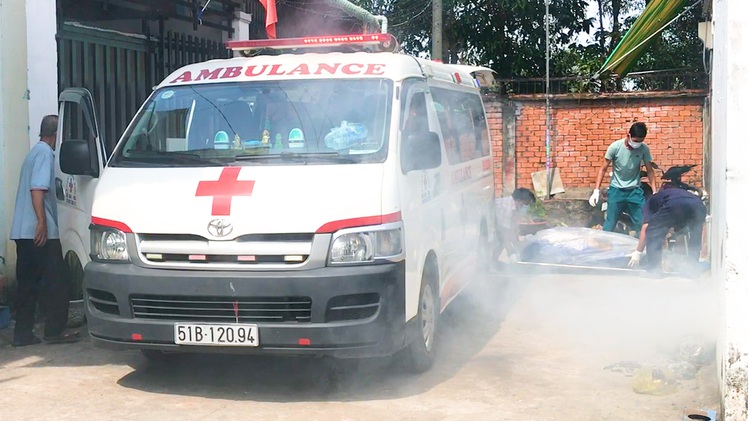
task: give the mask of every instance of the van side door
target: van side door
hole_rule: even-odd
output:
[[[448,254],[442,255],[446,232],[444,211],[441,168],[443,160],[443,149],[438,134],[433,131],[434,123],[433,106],[427,84],[421,80],[405,80],[402,87],[399,129],[400,168],[402,175],[402,180],[400,192],[404,225],[406,258],[406,287],[407,303],[417,302],[425,257],[429,250],[434,250],[437,255],[441,283],[443,278],[441,274],[448,263],[445,259]],[[407,307],[408,317],[413,316]]]
[[[487,256],[478,256],[477,249],[486,249],[486,243],[493,235],[493,198],[494,194],[493,175],[490,148],[490,137],[482,101],[478,92],[471,92],[460,89],[450,89],[443,87],[432,87],[431,89],[446,153],[451,198],[447,224],[454,232],[449,232],[450,243],[457,256],[458,264],[457,271],[462,271],[465,265],[474,268],[481,264],[487,264],[487,261],[475,262],[480,257],[485,261]]]
[[[56,160],[55,167],[55,187],[58,206],[58,217],[62,249],[73,285],[73,299],[82,299],[82,290],[83,268],[90,260],[89,254],[90,242],[89,225],[91,221],[91,212],[94,191],[99,177],[103,170],[107,159],[106,151],[97,123],[93,98],[90,92],[83,88],[68,88],[59,95],[59,105]],[[71,156],[82,162],[84,171],[74,171],[67,173],[63,170],[69,168]],[[87,153],[66,154],[74,143],[85,147]]]

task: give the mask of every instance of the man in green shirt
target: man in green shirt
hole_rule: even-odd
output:
[[[612,173],[607,202],[607,211],[603,231],[613,231],[622,210],[627,209],[631,217],[632,225],[638,236],[642,223],[642,209],[645,201],[640,179],[640,170],[643,163],[646,168],[648,177],[654,194],[657,190],[652,162],[652,158],[649,148],[644,142],[647,132],[647,126],[640,121],[632,125],[626,138],[615,141],[608,147],[602,164],[599,169],[594,190],[588,201],[592,207],[596,206],[600,198],[600,187],[604,176],[612,163]]]

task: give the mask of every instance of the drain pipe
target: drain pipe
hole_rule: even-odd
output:
[[[326,0],[328,4],[340,9],[351,16],[359,19],[366,23],[367,28],[372,27],[376,30],[382,29],[382,33],[386,33],[386,18],[376,16],[365,9],[346,0]],[[382,23],[380,26],[380,19]]]

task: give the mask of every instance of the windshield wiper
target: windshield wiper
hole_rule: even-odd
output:
[[[316,161],[329,161],[351,163],[356,162],[354,159],[344,156],[337,152],[324,152],[302,153],[286,151],[279,155],[281,159],[289,160]]]
[[[269,159],[289,161],[297,161],[305,163],[312,161],[318,162],[323,161],[346,163],[355,163],[357,161],[349,157],[344,156],[336,152],[321,152],[301,153],[288,151],[284,151],[279,154],[248,154],[238,155],[234,158],[238,161],[247,160],[256,160]]]

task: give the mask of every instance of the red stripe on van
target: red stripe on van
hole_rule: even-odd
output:
[[[94,225],[104,226],[117,229],[125,233],[132,233],[133,231],[124,223],[112,220],[101,218],[96,217],[92,217],[90,222]]]
[[[373,225],[378,225],[402,221],[401,212],[397,212],[385,215],[363,217],[347,219],[329,222],[321,226],[315,233],[332,233],[342,229]]]

